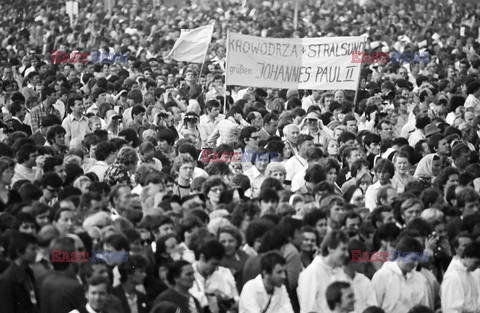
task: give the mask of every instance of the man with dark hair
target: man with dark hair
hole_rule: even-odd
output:
[[[12,116],[12,128],[16,131],[21,131],[25,133],[29,136],[33,135],[32,134],[32,130],[31,127],[23,122],[24,119],[27,111],[25,105],[23,101],[18,100],[16,101],[15,101],[10,105],[9,110]]]
[[[286,181],[292,181],[293,177],[299,172],[307,169],[308,165],[307,157],[307,153],[314,145],[313,141],[313,137],[309,135],[302,134],[298,136],[297,143],[298,153],[285,162],[286,176]]]
[[[258,198],[260,202],[260,216],[262,216],[268,214],[275,214],[277,206],[278,206],[280,200],[278,194],[275,190],[271,189],[264,189],[260,191]]]
[[[441,306],[443,312],[475,312],[478,308],[478,296],[480,292],[478,282],[475,278],[473,273],[480,265],[480,242],[473,242],[466,246],[463,255],[453,258],[444,275],[441,287]]]
[[[55,96],[55,89],[49,87],[45,87],[42,91],[41,99],[42,101],[40,104],[32,108],[30,112],[30,117],[32,132],[34,133],[41,127],[42,121],[45,118],[49,115],[52,114],[56,116],[61,120],[61,115],[59,111],[55,109],[53,105],[56,101]]]
[[[258,134],[260,138],[260,140],[267,140],[276,134],[279,117],[275,112],[271,112],[271,113],[266,114],[263,119],[263,127],[259,132]]]
[[[191,294],[198,299],[203,308],[207,307],[216,306],[222,307],[225,309],[229,309],[238,302],[239,297],[234,278],[229,268],[218,266],[225,254],[225,249],[219,241],[215,240],[209,240],[195,249],[195,255],[197,260],[193,265],[195,281],[197,281],[190,290]]]
[[[366,135],[365,136],[363,140],[363,145],[366,152],[367,158],[366,158],[369,163],[369,169],[371,170],[375,166],[377,158],[381,157],[379,155],[381,151],[380,148],[381,137],[376,134],[370,133]]]
[[[395,247],[395,255],[393,260],[385,263],[374,275],[372,280],[379,306],[387,312],[398,313],[402,313],[406,312],[416,305],[420,304],[426,306],[430,306],[430,292],[428,283],[425,277],[419,272],[415,270],[418,264],[423,259],[419,256],[424,253],[422,245],[418,240],[412,237],[405,237],[399,241]]]
[[[77,263],[71,262],[70,258],[75,250],[75,243],[74,239],[66,237],[61,237],[54,240],[50,246],[52,253],[52,264],[54,271],[49,273],[45,278],[40,289],[40,293],[41,313],[62,313],[69,312],[73,310],[82,310],[85,306],[85,300],[83,288],[76,276],[76,272],[78,267]],[[55,256],[61,259],[54,259]]]
[[[41,126],[37,131],[33,133],[30,137],[35,143],[36,145],[40,145],[42,146],[45,144],[47,131],[50,126],[56,125],[60,125],[61,121],[57,116],[53,115],[49,115],[42,119]]]
[[[393,126],[389,120],[381,120],[377,125],[377,130],[379,135],[381,136],[382,140],[393,139]]]
[[[68,106],[68,111],[71,112],[62,122],[62,127],[66,130],[65,143],[68,147],[70,140],[75,139],[82,141],[87,133],[90,133],[91,131],[88,125],[88,118],[83,114],[85,107],[83,100],[80,96],[74,95],[69,98],[67,102]]]
[[[423,114],[421,115],[417,115],[416,118],[416,125],[415,123],[416,130],[409,136],[408,141],[410,146],[414,146],[421,140],[422,140],[426,139],[425,128],[431,121],[427,114]]]
[[[93,313],[91,312],[100,313],[105,312],[104,310],[108,307],[110,298],[111,290],[111,285],[109,279],[106,277],[98,274],[91,277],[87,280],[86,285],[85,297],[88,303],[80,308],[80,313]],[[141,311],[137,311],[140,313]]]
[[[55,198],[57,198],[62,186],[63,182],[61,178],[56,173],[52,172],[46,172],[42,178],[40,183],[42,188],[43,195],[38,202],[48,205],[53,205]]]
[[[38,312],[38,301],[39,297],[36,289],[34,276],[32,271],[28,265],[35,263],[36,254],[38,249],[37,241],[36,237],[30,234],[14,232],[9,239],[9,249],[8,247],[9,256],[12,261],[9,267],[0,276],[0,307],[3,312],[34,313]]]
[[[172,263],[168,268],[167,279],[172,287],[158,295],[154,302],[156,304],[165,301],[171,302],[180,308],[180,312],[184,313],[192,313],[191,307],[195,308],[198,313],[202,313],[203,309],[198,301],[189,291],[193,286],[195,281],[194,270],[191,264],[184,260],[179,260]]]
[[[391,179],[395,173],[395,169],[393,163],[388,160],[381,159],[376,165],[374,170],[378,179],[378,181],[372,185],[368,187],[365,193],[365,205],[371,212],[375,209],[377,205],[377,195],[379,191],[382,187],[391,183]]]
[[[117,151],[116,147],[113,143],[106,141],[108,142],[100,142],[97,146],[95,152],[95,157],[96,161],[95,165],[90,168],[89,172],[92,172],[96,174],[101,183],[104,179],[105,173],[109,165],[113,164],[115,160]]]
[[[143,256],[139,255],[131,255],[126,262],[121,263],[118,267],[120,275],[120,280],[121,284],[113,289],[112,294],[116,296],[120,299],[123,309],[125,313],[133,313],[131,312],[145,313],[149,312],[150,304],[146,295],[135,288],[136,285],[142,285],[146,276],[145,270],[147,265],[147,263]]]
[[[393,211],[392,207],[385,205],[381,205],[383,206],[378,206],[371,214],[371,219],[373,226],[377,229],[381,226],[387,223],[390,223],[395,222],[393,215]]]
[[[328,286],[325,295],[328,306],[332,313],[348,313],[353,311],[355,302],[355,299],[353,291],[349,283],[345,282],[334,282]]]
[[[348,278],[342,268],[349,256],[347,248],[349,238],[343,231],[333,230],[327,234],[321,246],[321,255],[317,255],[310,265],[300,274],[297,291],[301,313],[320,312],[329,312],[329,308],[325,297],[325,293],[329,284],[337,280],[348,281]]]
[[[467,85],[466,92],[468,96],[467,97],[464,104],[465,109],[472,108],[475,110],[479,107],[480,107],[480,82],[479,80],[475,80]]]
[[[460,170],[461,170],[465,169],[469,164],[470,166],[470,160],[471,152],[469,148],[465,144],[461,143],[459,143],[454,146],[452,150],[452,155],[453,163],[452,165]]]
[[[201,115],[199,120],[200,120],[198,127],[199,132],[202,143],[201,148],[209,148],[207,142],[209,137],[212,133],[215,127],[222,118],[223,120],[223,114],[221,117],[219,113],[220,111],[220,103],[216,100],[208,100],[205,105],[205,114]]]
[[[243,288],[240,296],[239,309],[242,313],[293,313],[293,310],[287,290],[284,284],[286,279],[286,267],[285,269],[286,260],[279,253],[271,251],[265,254],[261,258],[261,274],[246,283]]]
[[[132,123],[129,128],[131,128],[135,130],[141,139],[142,135],[142,132],[144,128],[144,121],[146,110],[142,105],[137,105],[132,108],[131,115],[132,119]]]
[[[16,181],[23,180],[28,180],[32,182],[41,178],[43,174],[43,167],[45,163],[46,156],[40,156],[39,157],[37,147],[31,144],[27,144],[20,147],[16,154],[17,163],[15,166],[15,172],[11,184],[13,185]]]

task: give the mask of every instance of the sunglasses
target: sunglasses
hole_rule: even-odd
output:
[[[257,140],[259,140],[259,137],[257,136],[252,137],[254,136],[250,137],[250,139]]]

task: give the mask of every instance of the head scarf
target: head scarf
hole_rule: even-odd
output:
[[[429,154],[422,158],[418,164],[414,174],[415,179],[416,178],[421,178],[421,177],[425,178],[425,177],[429,178],[433,177],[433,173],[432,168],[433,160],[435,156],[439,156],[436,154]]]

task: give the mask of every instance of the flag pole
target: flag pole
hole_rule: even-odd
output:
[[[354,106],[356,112],[358,107],[357,100],[359,87],[361,79],[361,74],[363,66],[363,61],[360,63],[359,69],[358,80],[356,89],[354,99]],[[361,55],[363,56],[364,52],[365,52],[366,44],[366,37],[364,37],[364,44]],[[363,57],[362,56],[362,61],[363,59]]]
[[[227,35],[226,50],[226,54],[225,73],[225,84],[224,89],[225,87],[224,98],[224,113],[222,114],[226,115],[227,99],[227,87],[228,67],[228,62],[229,48],[228,50],[229,44],[228,46],[229,40],[229,30],[227,30]]]
[[[211,40],[210,38],[210,42],[209,45],[207,45],[204,55],[203,61],[201,67],[199,75],[201,76],[203,71],[204,63],[205,65],[206,58],[210,44],[211,44]],[[212,32],[211,36],[212,38],[213,33],[213,29]],[[213,24],[216,22],[211,23]]]
[[[298,22],[298,18],[299,4],[299,0],[297,0],[295,1],[294,12],[294,17],[293,24],[294,24],[293,26],[295,31],[297,30]]]

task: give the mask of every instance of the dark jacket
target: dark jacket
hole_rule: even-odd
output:
[[[123,285],[120,285],[112,289],[112,294],[119,298],[120,301],[124,312],[127,313],[131,313],[131,310],[128,303],[126,296],[126,294],[122,286]],[[144,293],[137,291],[136,290],[137,300],[137,305],[138,313],[148,313],[150,310],[151,306],[149,301],[147,297]]]
[[[12,128],[16,131],[21,131],[26,133],[28,137],[32,135],[32,130],[30,126],[19,121],[15,119],[12,119]]]
[[[44,145],[46,141],[46,139],[38,129],[34,134],[30,136],[30,140],[31,138],[35,143],[37,145]]]
[[[74,274],[70,272],[52,271],[45,279],[41,287],[40,297],[41,309],[40,313],[62,313],[69,312],[73,310],[80,310],[85,306],[86,302],[84,291],[82,286]]]
[[[189,306],[189,299],[172,288],[169,289],[163,292],[156,298],[154,303],[156,304],[160,302],[170,302],[176,305],[180,308],[180,313],[190,313]],[[197,299],[196,299],[192,296],[194,300],[196,307],[198,313],[203,313],[203,310],[200,304]]]
[[[0,311],[12,313],[34,313],[38,312],[38,293],[35,287],[35,281],[33,273],[29,267],[21,268],[12,262],[11,264],[0,277]],[[34,297],[34,304],[32,301],[32,296]]]

